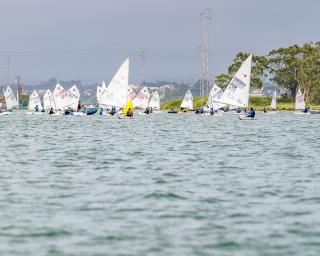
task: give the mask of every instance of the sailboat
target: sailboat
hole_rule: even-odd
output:
[[[149,103],[149,107],[153,110],[160,110],[160,97],[158,91],[155,91],[152,95],[151,99]]]
[[[129,69],[129,58],[127,58],[122,64],[112,79],[108,86],[104,91],[102,87],[102,89],[101,96],[100,94],[100,99],[98,100],[99,104],[105,107],[114,107],[118,109],[122,108],[126,105],[128,92]]]
[[[55,88],[53,92],[53,96],[55,109],[53,110],[59,111],[63,111],[65,110],[66,102],[68,95],[67,91],[65,90],[63,86],[62,86],[58,83]]]
[[[50,110],[52,107],[52,109],[56,109],[54,99],[52,92],[48,89],[44,95],[43,100],[44,110]]]
[[[31,95],[30,94],[28,106],[28,110],[32,112],[27,112],[27,114],[43,114],[42,110],[43,110],[40,97],[36,90],[35,89]]]
[[[217,102],[225,104],[242,108],[247,108],[249,103],[249,97],[250,83],[251,75],[252,57],[252,53],[243,63],[226,88],[220,99],[217,99]],[[249,119],[245,116],[241,116],[238,118],[245,119]]]
[[[145,109],[147,109],[149,106],[150,95],[149,91],[147,87],[143,87],[136,97],[133,100],[133,104],[134,108]]]
[[[78,111],[78,108],[80,100],[80,93],[76,85],[74,85],[67,91],[68,97],[67,95],[65,107],[66,108],[70,109],[75,112]]]
[[[1,115],[8,115],[12,114],[12,109],[18,108],[18,102],[16,97],[11,88],[11,87],[8,86],[5,91],[3,91],[5,98],[6,106],[7,110],[1,113]]]
[[[126,104],[124,108],[120,111],[120,114],[118,111],[118,115],[117,115],[119,119],[129,118],[133,118],[134,107],[133,102],[131,99],[129,99]],[[133,116],[129,116],[128,112],[131,111],[132,115]]]
[[[193,110],[193,96],[190,90],[188,90],[185,95],[181,104],[180,108],[185,112],[189,110]]]
[[[209,94],[207,104],[210,109],[213,108],[215,110],[217,110],[225,106],[226,105],[218,102],[221,98],[223,94],[223,90],[218,86],[215,84],[214,84]]]
[[[299,111],[294,113],[295,114],[310,114],[310,112],[306,112],[300,111],[303,110],[305,110],[306,106],[304,98],[304,94],[302,92],[300,88],[299,88],[296,94],[295,103],[295,110],[299,110],[301,110]]]
[[[271,106],[272,110],[277,110],[277,94],[276,89],[273,94],[272,101],[271,102]]]
[[[127,100],[131,99],[132,100],[137,96],[134,90],[130,87],[128,87],[128,91]]]
[[[101,106],[101,97],[104,93],[107,88],[105,81],[103,81],[102,84],[102,86],[97,86],[97,101],[100,108]]]

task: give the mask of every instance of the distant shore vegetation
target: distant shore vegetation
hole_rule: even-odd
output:
[[[300,88],[305,95],[306,103],[310,105],[315,104],[320,104],[320,42],[315,43],[311,42],[303,45],[293,45],[272,50],[265,56],[253,55],[253,61],[251,81],[251,88],[261,88],[266,80],[270,81],[280,89],[283,93],[283,100],[288,101],[289,102],[282,102],[288,104],[293,102],[298,88]],[[228,72],[220,74],[215,77],[215,83],[223,89],[227,86],[232,77],[241,65],[242,62],[248,57],[250,53],[240,52],[235,57],[232,64],[228,68]],[[281,98],[279,103],[281,108]],[[263,97],[259,100],[263,101]],[[256,99],[254,97],[250,99]]]
[[[271,106],[270,106],[272,98],[271,96],[250,96],[249,99],[249,108],[252,107],[257,110],[262,110],[264,109],[271,110]],[[285,96],[279,96],[281,97],[277,97],[277,110],[286,110],[288,111],[295,110],[295,103]],[[162,111],[163,110],[167,110],[172,109],[179,110],[182,102],[182,99],[174,99],[163,103],[161,106]],[[202,101],[203,101],[205,105],[207,101],[207,98],[202,99],[201,97],[195,97],[193,101],[194,105],[194,109],[199,109],[202,105]],[[320,104],[313,103],[315,104],[309,104],[308,106],[313,109],[320,109]]]

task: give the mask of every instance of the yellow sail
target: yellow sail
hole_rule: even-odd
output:
[[[126,104],[126,106],[122,109],[122,113],[126,115],[129,109],[133,112],[133,103],[131,99],[129,99]]]

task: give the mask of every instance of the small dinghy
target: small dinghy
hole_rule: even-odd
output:
[[[254,117],[249,117],[243,114],[240,114],[239,117],[240,120],[256,120],[256,118]]]
[[[80,112],[86,115],[93,115],[97,113],[98,112],[98,108],[88,108],[83,110]],[[79,115],[81,115],[80,113]]]
[[[172,109],[167,112],[170,114],[177,114],[178,113],[177,110]]]
[[[311,114],[320,114],[320,110],[309,110]]]

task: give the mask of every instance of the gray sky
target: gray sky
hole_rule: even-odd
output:
[[[213,15],[213,21],[210,26],[209,35],[209,72],[211,76],[224,72],[238,51],[247,51],[259,54],[266,54],[270,49],[296,43],[301,43],[320,40],[320,0],[271,0],[265,1],[253,0],[90,0],[0,0],[0,84],[7,81],[6,61],[7,56],[12,56],[11,75],[20,74],[25,82],[30,83],[38,82],[54,76],[60,79],[80,79],[85,82],[101,81],[103,79],[110,80],[113,74],[126,56],[132,57],[130,72],[130,82],[138,82],[141,78],[138,55],[142,50],[148,54],[145,64],[145,78],[149,81],[165,79],[192,82],[198,79],[200,71],[200,53],[198,48],[201,42],[202,28],[200,13],[204,8],[211,8]]]

